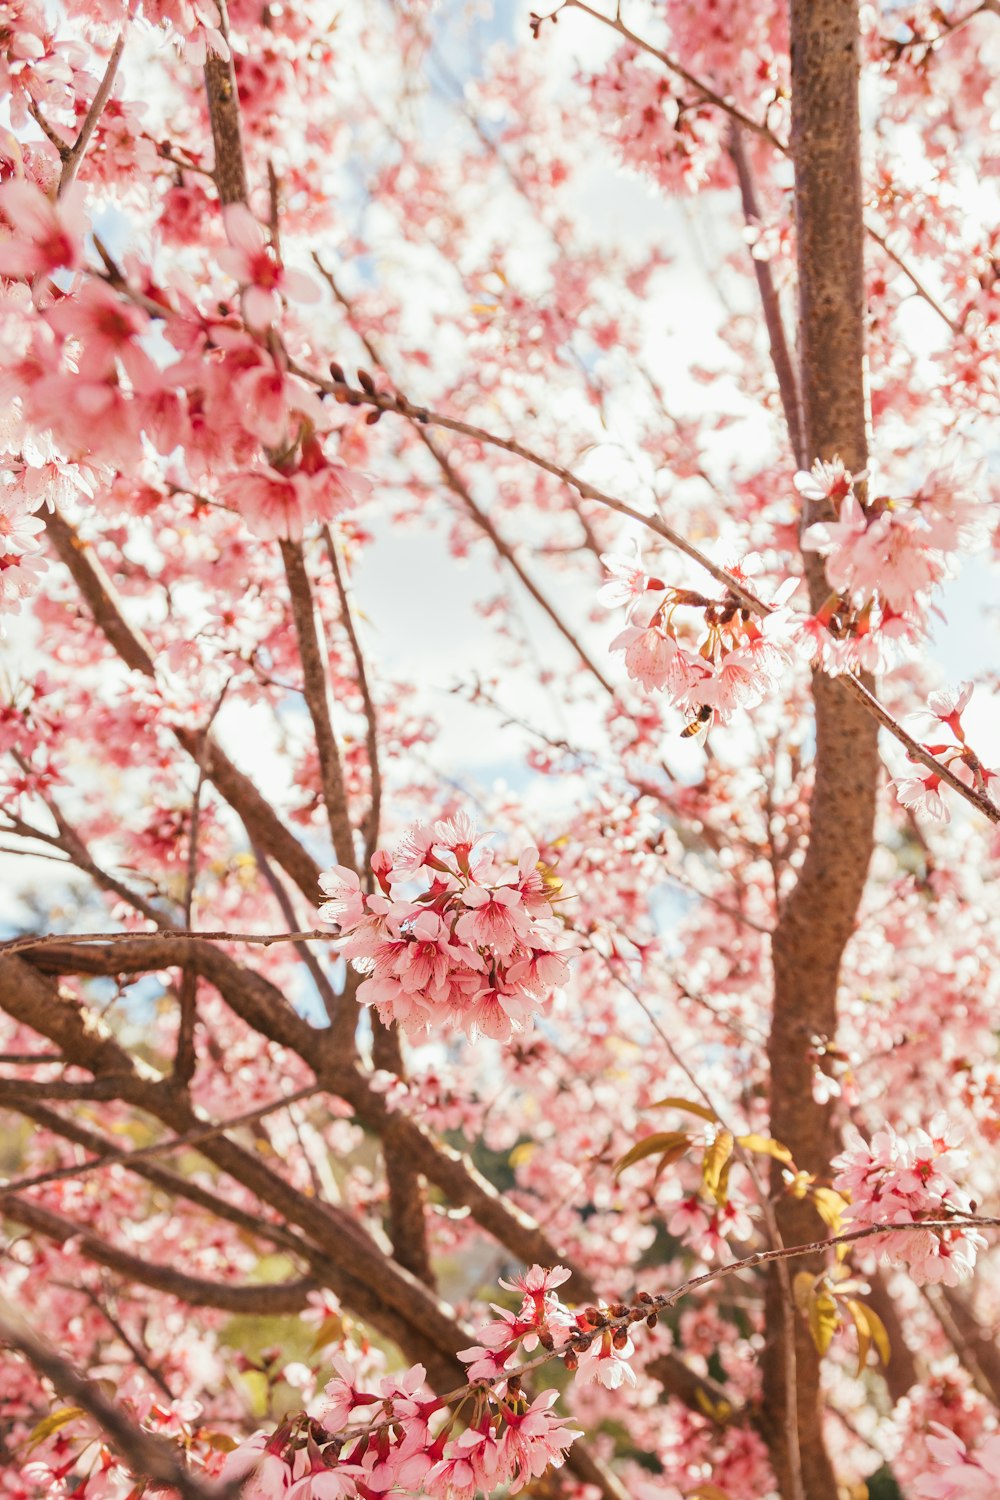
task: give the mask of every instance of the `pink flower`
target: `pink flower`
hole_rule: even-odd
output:
[[[978,1251],[985,1247],[985,1239],[971,1226],[923,1230],[919,1228],[891,1231],[894,1224],[918,1225],[924,1220],[943,1220],[970,1213],[970,1202],[950,1174],[964,1166],[967,1155],[948,1139],[950,1127],[945,1117],[932,1119],[929,1132],[918,1130],[904,1137],[888,1126],[875,1133],[870,1147],[852,1126],[846,1131],[847,1149],[832,1163],[837,1172],[832,1186],[852,1200],[845,1216],[853,1225],[883,1227],[888,1231],[872,1241],[874,1250],[906,1265],[916,1282],[955,1285],[971,1275]]]
[[[329,899],[318,907],[318,915],[321,920],[337,924],[345,933],[364,918],[364,900],[357,872],[339,865],[330,870],[322,873],[319,878],[320,889]]]
[[[598,591],[597,602],[608,608],[627,607],[627,618],[631,618],[633,611],[647,590],[663,589],[659,580],[650,578],[645,569],[642,558],[640,544],[637,538],[632,538],[633,555],[613,553],[602,554],[600,559],[612,577]]]
[[[577,1379],[582,1383],[596,1382],[611,1390],[617,1389],[623,1385],[636,1386],[637,1377],[628,1360],[635,1351],[631,1338],[627,1337],[619,1347],[610,1331],[605,1330],[596,1335],[587,1349],[580,1352]]]
[[[240,1500],[274,1500],[286,1496],[292,1483],[292,1471],[282,1456],[267,1447],[271,1440],[265,1433],[258,1433],[227,1454],[220,1473],[221,1483],[240,1484]]]
[[[148,316],[116,295],[111,289],[96,281],[86,281],[71,296],[59,301],[46,311],[46,321],[61,335],[79,340],[89,376],[105,379],[114,376],[119,360],[133,381],[137,376],[150,384],[150,376],[162,383],[162,378],[138,341],[149,325]]]
[[[867,469],[855,475],[848,471],[838,457],[829,462],[817,460],[809,471],[799,471],[794,477],[793,482],[803,498],[818,502],[829,500],[837,507],[851,493],[853,484],[867,478]]]
[[[470,886],[462,893],[461,900],[469,911],[458,919],[455,929],[457,937],[473,946],[491,947],[503,958],[509,958],[515,947],[526,940],[529,928],[527,916],[522,906],[519,892],[515,888],[505,887],[491,891],[478,886]]]
[[[511,1478],[510,1493],[517,1493],[533,1478],[538,1478],[550,1469],[557,1469],[564,1464],[567,1450],[582,1433],[551,1413],[550,1408],[558,1398],[558,1391],[546,1390],[539,1394],[522,1415],[507,1415],[507,1431],[502,1435],[500,1447],[500,1469]]]
[[[944,822],[950,821],[950,812],[939,790],[941,779],[937,774],[928,771],[922,775],[916,774],[906,777],[895,778],[892,782],[899,802],[904,806]]]
[[[288,1500],[339,1500],[357,1494],[356,1480],[364,1477],[364,1470],[357,1465],[338,1465],[334,1468],[321,1467],[314,1469],[292,1484],[287,1493]]]
[[[333,1361],[337,1374],[325,1385],[325,1400],[320,1401],[317,1417],[330,1432],[337,1433],[350,1422],[352,1415],[359,1407],[363,1408],[376,1401],[377,1397],[357,1390],[354,1384],[354,1369],[341,1355],[335,1355]]]
[[[39,547],[39,533],[44,532],[44,523],[34,512],[39,508],[39,499],[32,500],[12,487],[0,489],[0,556],[11,554],[20,554],[37,551]]]
[[[866,535],[868,528],[868,519],[853,492],[849,492],[843,497],[836,520],[815,523],[807,528],[802,537],[802,547],[806,550],[816,551],[827,557],[836,559],[832,569],[839,577],[847,574],[847,560],[858,540]],[[828,561],[828,574],[833,582],[833,574]]]
[[[240,283],[243,313],[248,328],[265,329],[281,315],[281,295],[300,302],[316,302],[320,296],[316,284],[303,273],[287,269],[268,246],[263,228],[244,204],[229,204],[223,211],[229,248],[218,253],[219,264]]]
[[[920,1475],[915,1480],[913,1492],[923,1500],[993,1500],[1000,1491],[1000,1435],[987,1438],[972,1454],[957,1435],[937,1423],[931,1423],[931,1432],[926,1439],[926,1446],[938,1470]]]
[[[678,648],[676,642],[665,634],[658,625],[638,626],[629,624],[610,644],[610,651],[623,651],[628,675],[648,691],[660,689],[666,685]]]
[[[89,224],[82,207],[84,189],[75,183],[56,201],[51,200],[34,184],[22,178],[16,178],[0,184],[0,212],[7,221],[11,237],[0,239],[0,276],[33,278],[62,268],[75,269],[81,264],[83,243]]]
[[[250,529],[261,539],[296,538],[301,536],[304,523],[299,494],[293,479],[262,463],[257,468],[233,475],[219,485],[219,495],[243,514]]]
[[[942,690],[929,694],[927,710],[917,712],[909,716],[908,724],[916,735],[930,735],[938,732],[941,724],[947,725],[959,740],[964,742],[964,734],[960,723],[961,717],[971,698],[974,688],[974,683],[964,682],[956,690]]]
[[[44,558],[33,554],[8,552],[0,555],[0,613],[18,613],[22,600],[34,594],[39,585],[40,577],[48,565]]]

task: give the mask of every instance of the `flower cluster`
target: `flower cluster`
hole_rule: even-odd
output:
[[[929,1131],[916,1130],[904,1137],[888,1126],[876,1132],[870,1146],[851,1128],[847,1148],[834,1162],[833,1188],[851,1199],[844,1216],[850,1227],[919,1223],[924,1220],[939,1221],[972,1212],[972,1205],[950,1174],[963,1168],[967,1156],[948,1139],[948,1122],[940,1116],[931,1121]],[[888,1232],[875,1238],[875,1247],[895,1262],[907,1265],[916,1282],[954,1285],[971,1275],[978,1251],[986,1246],[983,1237],[967,1225],[953,1228]]]
[[[329,1383],[315,1417],[302,1414],[283,1423],[271,1436],[260,1432],[231,1452],[222,1468],[222,1482],[240,1483],[241,1500],[338,1500],[342,1497],[371,1497],[398,1490],[454,1500],[470,1500],[478,1492],[490,1493],[504,1486],[513,1494],[550,1469],[560,1467],[578,1431],[550,1410],[559,1393],[548,1389],[529,1402],[513,1378],[501,1392],[475,1387],[470,1412],[463,1402],[464,1430],[456,1431],[456,1414],[447,1410],[447,1402],[427,1393],[424,1368],[417,1364],[400,1376],[382,1377],[375,1392],[359,1389],[351,1365],[339,1355],[334,1361],[337,1373]]]
[[[524,1275],[499,1284],[507,1289],[522,1292],[522,1303],[516,1314],[492,1304],[499,1317],[480,1331],[481,1343],[460,1352],[460,1357],[469,1364],[469,1375],[472,1380],[501,1381],[508,1377],[511,1363],[521,1351],[530,1352],[539,1345],[548,1350],[562,1350],[567,1367],[576,1370],[578,1381],[599,1383],[609,1389],[636,1384],[636,1376],[627,1360],[635,1352],[626,1326],[611,1326],[611,1319],[623,1318],[631,1310],[624,1304],[594,1306],[574,1312],[560,1302],[554,1289],[569,1279],[570,1272],[561,1266],[548,1270],[535,1265]]]
[[[913,730],[933,737],[923,748],[946,764],[967,785],[990,796],[990,784],[997,779],[997,773],[982,764],[967,742],[961,719],[971,697],[974,685],[964,682],[956,692],[943,691],[930,694],[927,712],[911,716]],[[897,797],[902,805],[944,821],[951,817],[940,790],[941,776],[922,765],[915,765],[914,773],[894,780]],[[938,737],[946,728],[958,743],[936,742]]]
[[[756,615],[728,589],[721,599],[711,599],[693,590],[671,587],[647,572],[637,543],[634,555],[606,554],[601,558],[612,577],[598,595],[599,602],[611,607],[626,606],[628,623],[611,643],[611,651],[622,651],[629,676],[647,690],[665,690],[674,705],[693,715],[690,731],[717,720],[727,723],[737,709],[755,707],[776,687],[789,656],[792,625],[783,590],[776,607],[764,616]],[[687,640],[675,616],[681,607],[702,611],[704,631]],[[739,583],[759,565],[752,555],[730,571]]]
[[[591,106],[597,119],[616,144],[625,165],[672,191],[693,191],[711,179],[719,154],[724,131],[718,115],[678,96],[667,74],[653,67],[629,45],[617,50],[602,71],[587,79]]]
[[[794,482],[804,500],[820,508],[825,515],[804,530],[802,546],[822,556],[833,595],[813,620],[812,644],[823,665],[832,670],[882,669],[890,661],[889,648],[913,639],[922,632],[938,584],[953,572],[953,552],[980,546],[985,539],[988,508],[967,492],[967,485],[954,474],[938,470],[928,475],[919,491],[906,500],[889,500],[879,495],[862,505],[855,488],[868,478],[867,471],[852,475],[838,458],[830,462],[816,461],[811,470],[798,473]]]
[[[319,909],[319,916],[340,926],[340,950],[366,978],[357,991],[359,1002],[375,1006],[384,1023],[396,1022],[410,1032],[457,1025],[472,1037],[482,1034],[504,1042],[527,1026],[554,989],[565,981],[573,951],[551,909],[562,888],[540,864],[537,848],[523,849],[516,864],[501,859],[481,841],[469,819],[461,815],[450,821],[413,827],[397,852],[378,851],[371,860],[376,890],[364,895],[357,874],[339,866],[321,877],[321,888],[329,898]]]

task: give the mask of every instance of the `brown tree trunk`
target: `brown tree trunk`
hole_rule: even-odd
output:
[[[809,459],[838,457],[855,473],[867,462],[864,350],[863,218],[860,168],[858,0],[790,0],[792,83],[792,152],[795,170],[799,296],[799,341],[804,442]],[[836,1036],[838,980],[843,950],[853,930],[871,856],[878,767],[877,727],[863,707],[826,675],[813,674],[816,737],[815,782],[811,800],[809,845],[799,879],[782,909],[773,938],[774,1010],[768,1049],[772,1097],[771,1132],[791,1148],[797,1166],[824,1179],[837,1144],[829,1107],[813,1101],[811,1038]],[[790,1354],[785,1342],[781,1280],[774,1274],[768,1288],[768,1339],[764,1362],[764,1424],[783,1500],[836,1500],[836,1482],[823,1439],[819,1360],[803,1319],[795,1317],[795,1384],[801,1484],[785,1418]],[[775,1211],[784,1244],[813,1240],[824,1229],[810,1202],[778,1198]],[[829,592],[822,563],[814,553],[804,557],[812,607],[817,610]],[[804,514],[803,525],[820,517]]]

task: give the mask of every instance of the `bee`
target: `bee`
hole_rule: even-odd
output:
[[[686,739],[707,731],[707,727],[711,720],[713,711],[709,705],[702,705],[698,710],[695,716],[681,732],[680,737]]]

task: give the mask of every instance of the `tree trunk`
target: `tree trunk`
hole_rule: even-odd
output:
[[[858,0],[790,0],[792,87],[792,149],[795,171],[798,252],[799,336],[804,441],[809,459],[839,457],[855,473],[867,465],[864,347],[863,221],[860,165]],[[773,938],[774,1010],[768,1049],[772,1097],[771,1129],[792,1151],[797,1166],[824,1179],[837,1146],[830,1107],[813,1101],[811,1047],[813,1036],[836,1037],[838,977],[844,948],[852,932],[871,857],[878,767],[877,727],[863,707],[832,680],[817,671],[813,679],[816,734],[815,781],[811,800],[809,845],[799,879],[781,911]],[[775,1273],[769,1283],[763,1420],[780,1491],[785,1500],[836,1500],[836,1482],[823,1439],[819,1360],[803,1318],[795,1314],[795,1369],[800,1485],[787,1433],[786,1401],[789,1361],[784,1335],[781,1280]],[[779,1197],[775,1210],[782,1242],[793,1245],[818,1237],[824,1229],[810,1202]],[[820,558],[806,553],[805,568],[814,612],[830,593]],[[803,525],[820,517],[806,512]]]

